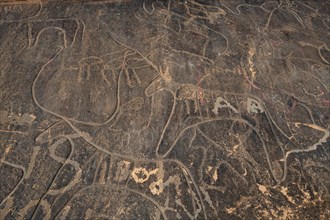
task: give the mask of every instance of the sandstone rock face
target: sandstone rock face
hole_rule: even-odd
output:
[[[330,213],[330,39],[330,5],[328,1],[207,0],[139,0],[69,1],[7,0],[0,3],[0,219],[300,219],[330,219]]]

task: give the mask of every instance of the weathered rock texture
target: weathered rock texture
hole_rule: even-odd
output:
[[[138,0],[114,1],[31,1],[0,1],[0,118],[0,219],[230,219],[329,219],[330,163],[329,159],[330,111],[330,50],[330,1],[294,1],[232,0],[142,1]]]

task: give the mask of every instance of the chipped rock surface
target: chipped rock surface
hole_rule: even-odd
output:
[[[303,0],[107,0],[1,0],[0,6],[0,219],[223,219],[330,219],[330,36],[330,3],[326,0],[313,1]]]

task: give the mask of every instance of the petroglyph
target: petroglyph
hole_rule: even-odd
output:
[[[43,207],[44,217],[46,219],[50,219],[51,215],[50,209],[50,205],[44,200],[43,199],[40,203],[38,200],[32,200],[23,208],[22,208],[18,214],[18,219],[21,220],[25,219],[27,214],[28,214],[29,210],[35,206],[39,203]]]
[[[157,173],[158,169],[153,169],[155,170],[148,171],[144,168],[140,168],[142,167],[138,168],[134,168],[134,169],[131,174],[135,182],[139,183],[143,183],[147,181],[149,179],[150,175],[153,175]]]
[[[29,163],[25,178],[28,179],[31,175],[35,166],[36,160],[36,158],[40,150],[40,148],[41,147],[37,146],[35,147],[34,147],[30,162]]]
[[[13,197],[9,197],[6,201],[4,208],[1,208],[0,211],[0,216],[4,218],[4,217],[8,216],[7,215],[11,210],[11,209],[13,206],[14,200],[13,202]]]
[[[250,113],[263,113],[264,111],[264,110],[261,104],[256,100],[248,97],[247,100],[247,111]]]
[[[0,3],[0,100],[0,218],[17,219],[227,219],[237,218],[268,219],[286,219],[295,218],[328,219],[329,178],[329,80],[329,1],[273,1],[231,0],[213,1],[209,0],[163,1],[104,0],[96,1],[6,1]]]
[[[26,113],[23,114],[19,113],[20,114],[9,113],[5,111],[0,111],[0,115],[1,119],[0,123],[4,125],[27,125],[31,126],[34,121],[35,121],[36,117],[35,115]]]
[[[164,190],[164,186],[163,179],[158,179],[158,180],[150,184],[149,188],[152,194],[156,195],[160,195],[163,191]]]
[[[214,114],[218,114],[218,109],[224,108],[228,108],[232,110],[236,113],[239,113],[238,110],[229,103],[224,99],[222,97],[218,97],[216,100],[215,105],[214,103],[214,108],[212,110]]]
[[[212,168],[214,167],[208,166],[207,169],[207,173],[212,177],[213,181],[217,181],[218,180],[218,176],[217,169]]]
[[[117,166],[121,168],[119,170],[118,168],[116,172],[115,179],[118,181],[116,182],[120,182],[127,179],[130,174],[131,170],[130,172],[130,168],[131,162],[129,161],[121,161],[117,163]]]

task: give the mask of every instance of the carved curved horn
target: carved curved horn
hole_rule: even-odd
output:
[[[72,46],[76,38],[77,32],[78,34],[79,26],[80,22],[78,20],[74,19],[53,19],[55,20],[37,21],[33,21],[28,23],[28,31],[29,47],[33,47],[37,45],[45,32],[53,31],[62,33],[63,40],[63,44],[64,48]]]

